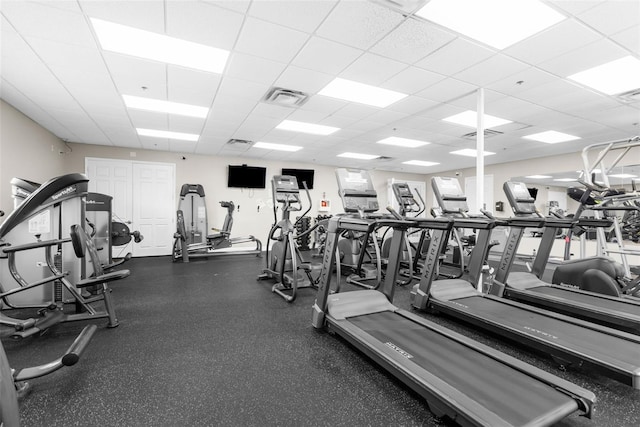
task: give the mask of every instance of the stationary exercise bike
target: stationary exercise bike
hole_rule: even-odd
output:
[[[270,251],[267,246],[266,267],[258,277],[258,280],[271,279],[276,281],[271,290],[289,302],[295,301],[298,288],[316,287],[318,281],[311,276],[314,268],[310,263],[304,262],[296,241],[313,232],[323,223],[318,222],[303,233],[297,234],[297,224],[292,222],[290,218],[291,212],[302,211],[302,206],[297,179],[293,176],[277,175],[272,178],[272,188],[274,223],[269,232],[268,240],[274,242]],[[298,222],[311,210],[312,201],[305,182],[303,184],[309,204],[308,209],[299,217]],[[277,218],[277,205],[281,204],[282,217],[278,222]]]
[[[211,228],[216,234],[207,234],[207,217],[204,188],[199,184],[185,184],[181,187],[179,208],[177,212],[177,230],[174,236],[174,242],[172,256],[174,262],[181,260],[188,263],[190,258],[226,255],[251,254],[260,256],[262,251],[262,243],[252,235],[245,237],[231,238],[231,230],[233,223],[233,213],[236,207],[232,201],[221,201],[219,205],[227,210],[222,229]],[[245,248],[237,250],[230,250],[232,246],[251,242],[255,243],[255,248]]]

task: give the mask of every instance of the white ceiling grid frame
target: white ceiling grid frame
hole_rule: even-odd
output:
[[[237,42],[234,49],[238,52],[244,53],[278,62],[289,63],[297,54],[309,38],[309,34],[256,19],[257,18],[247,17]]]
[[[416,67],[408,67],[388,79],[381,84],[380,87],[402,93],[412,95],[445,79],[446,76]],[[404,99],[390,105],[387,108],[393,109],[394,106],[405,99]]]
[[[406,64],[374,54],[366,52],[339,74],[341,78],[375,86],[379,86],[385,81],[407,68]]]
[[[637,24],[637,20],[640,15],[640,3],[636,0],[619,0],[600,3],[600,4],[577,15],[581,20],[598,31],[608,36],[633,26]]]
[[[293,29],[307,33],[313,33],[336,5],[339,0],[291,1],[272,0],[268,1],[260,0],[252,2],[248,14],[257,18]]]

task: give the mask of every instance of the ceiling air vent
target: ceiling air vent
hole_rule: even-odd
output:
[[[253,141],[237,139],[231,139],[225,144],[229,145],[244,146],[248,146],[246,147],[253,145]]]
[[[616,95],[616,97],[624,102],[640,102],[640,88],[638,88]]]
[[[302,105],[308,100],[309,96],[303,92],[297,91],[276,87],[272,87],[265,95],[262,101],[268,103],[288,107],[296,107]]]
[[[502,132],[490,129],[486,129],[485,128],[484,133],[485,138],[489,138],[494,136],[501,135],[504,133]],[[477,136],[477,131],[476,133],[475,131],[470,133],[462,135],[462,138],[475,140]]]

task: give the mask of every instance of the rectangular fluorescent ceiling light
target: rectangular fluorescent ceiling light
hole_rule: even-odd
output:
[[[347,101],[360,103],[377,107],[384,108],[408,96],[405,94],[361,83],[340,78],[336,78],[320,91],[318,94]]]
[[[606,63],[572,75],[567,78],[609,95],[616,94],[640,88],[640,59],[631,56],[627,56],[622,58]]]
[[[570,182],[577,181],[577,179],[575,178],[556,178],[558,179],[554,179],[554,181],[563,182]]]
[[[412,139],[403,138],[397,137],[389,137],[384,139],[377,141],[377,143],[382,144],[391,145],[410,148],[415,148],[423,146],[429,144],[429,142]]]
[[[122,95],[125,105],[129,108],[164,113],[201,118],[206,118],[208,114],[208,108],[186,104],[153,99],[127,95]]]
[[[296,121],[289,120],[285,120],[275,127],[278,129],[293,131],[312,134],[323,135],[329,135],[341,129],[339,128]]]
[[[427,167],[437,165],[440,163],[435,162],[416,160],[411,160],[409,161],[402,162],[403,164],[419,166]]]
[[[620,178],[624,179],[629,178],[634,178],[638,177],[636,175],[628,174],[620,173],[622,174],[614,174],[609,176],[609,177],[614,178]]]
[[[105,50],[137,57],[219,74],[223,72],[229,55],[228,51],[143,30],[90,17],[92,24],[101,46]]]
[[[337,157],[341,157],[357,159],[364,160],[372,160],[377,158],[381,156],[375,155],[364,154],[358,153],[346,152],[341,154],[337,155]]]
[[[544,132],[523,136],[524,140],[525,139],[533,140],[550,144],[565,142],[580,139],[582,138],[575,136],[555,131],[546,131]]]
[[[549,27],[567,18],[538,0],[432,0],[415,14],[416,15],[498,49],[504,49]]]
[[[467,110],[467,111],[442,119],[444,121],[469,127],[477,128],[477,113],[471,110]],[[486,114],[484,114],[484,128],[491,128],[499,126],[510,123],[512,123],[512,121],[500,118]]]
[[[547,179],[552,178],[552,176],[544,175],[529,175],[531,176],[526,176],[526,178],[533,179]]]
[[[459,155],[471,157],[477,157],[477,150],[475,149],[460,149],[462,150],[458,150],[451,152],[449,153]],[[496,153],[492,152],[484,151],[484,156],[494,155]]]
[[[145,136],[161,138],[181,140],[190,141],[198,141],[200,135],[176,132],[157,130],[150,129],[136,128],[138,135]]]
[[[279,144],[263,142],[257,142],[252,146],[255,148],[259,148],[272,150],[293,152],[298,151],[303,148],[299,146],[293,146],[289,145]]]

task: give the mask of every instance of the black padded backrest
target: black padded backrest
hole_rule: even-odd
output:
[[[503,189],[515,216],[530,216],[536,213],[535,200],[530,194],[525,183],[509,181],[503,184]]]
[[[466,197],[457,178],[449,177],[432,177],[431,182],[435,197],[438,204],[442,210],[443,214],[448,215],[454,214],[467,213],[469,210]]]
[[[70,232],[71,238],[75,253],[80,258],[84,258],[88,253],[93,269],[94,276],[100,276],[104,273],[103,268],[98,255],[98,252],[93,241],[86,231],[78,224],[71,225]]]
[[[76,257],[81,258],[85,258],[86,250],[85,241],[80,231],[78,231],[83,229],[79,225],[75,224],[71,226],[70,233],[71,240],[74,250]]]

